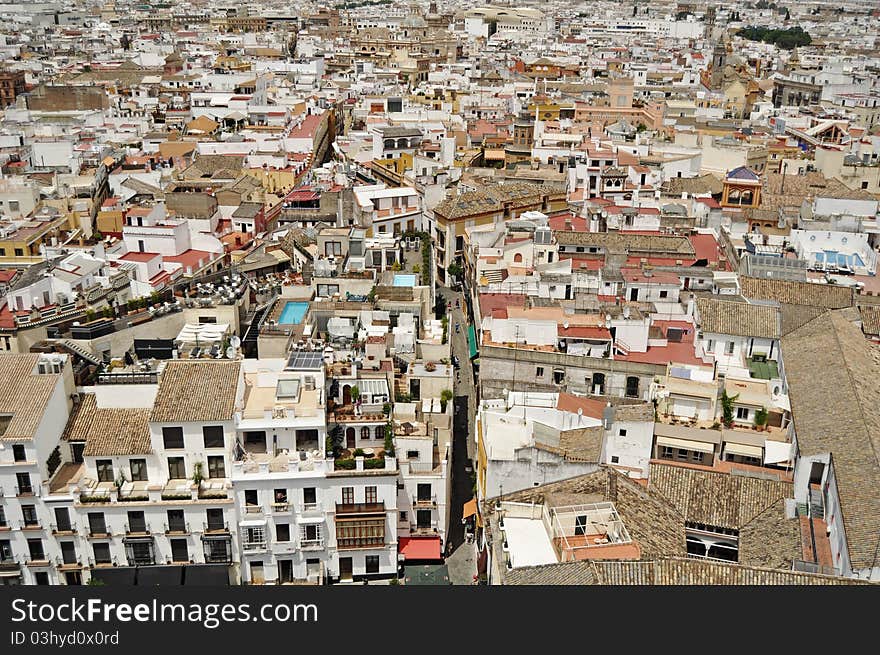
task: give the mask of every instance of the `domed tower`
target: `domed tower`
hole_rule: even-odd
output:
[[[531,151],[534,139],[534,120],[531,114],[527,108],[523,108],[518,117],[514,122],[513,129],[513,141],[505,147],[505,162],[507,165],[514,164],[521,161],[531,161]]]

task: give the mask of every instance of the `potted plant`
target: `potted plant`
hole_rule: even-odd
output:
[[[734,414],[734,401],[739,397],[739,393],[733,396],[729,396],[726,390],[723,390],[721,399],[722,407],[722,424],[728,429],[732,427]]]
[[[452,391],[448,389],[444,389],[441,393],[440,398],[441,406],[441,410],[444,414],[446,412],[447,404],[453,397]]]
[[[192,479],[194,487],[199,487],[204,479],[203,472],[203,462],[197,462],[194,464],[193,475]]]
[[[436,370],[436,364],[432,361],[430,361],[425,363],[425,370],[429,372],[432,372]]]
[[[768,423],[769,413],[765,407],[761,407],[760,409],[755,412],[754,423],[755,429],[758,431],[763,431],[766,427],[767,421]]]
[[[351,387],[350,392],[351,401],[356,405],[359,404],[360,394],[359,387],[355,385]]]

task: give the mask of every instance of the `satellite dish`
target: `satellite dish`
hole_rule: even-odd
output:
[[[226,351],[226,357],[230,359],[234,358],[236,353],[236,349],[234,347],[230,346],[229,346]]]
[[[238,348],[241,344],[241,340],[239,336],[235,335],[233,335],[230,339],[230,347],[234,348]]]

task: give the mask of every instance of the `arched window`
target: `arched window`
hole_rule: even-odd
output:
[[[361,440],[369,440],[370,438],[370,431],[369,427],[365,426],[361,428]]]
[[[376,426],[374,430],[374,437],[376,440],[380,440],[384,439],[384,435],[385,431],[384,426]]]

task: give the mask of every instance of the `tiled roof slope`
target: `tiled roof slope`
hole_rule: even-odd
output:
[[[686,521],[724,528],[739,529],[782,498],[793,497],[792,484],[785,482],[749,477],[666,464],[652,463],[649,478],[649,490],[667,499],[679,511]]]
[[[801,539],[798,520],[794,518],[785,518],[785,504],[783,499],[781,498],[739,529],[739,549],[738,560],[741,564],[776,569],[791,569],[793,562],[801,559]]]
[[[150,416],[150,421],[161,422],[174,422],[228,420],[232,418],[239,379],[240,363],[233,361],[194,361],[178,360],[168,362],[161,376],[153,410]]]
[[[62,438],[67,441],[86,441],[83,455],[116,455],[147,454],[151,452],[149,425],[150,410],[145,408],[98,408],[95,394],[84,394],[80,404],[69,420]]]
[[[34,374],[33,372],[40,358],[40,354],[2,354],[0,358],[0,413],[11,417],[0,440],[24,440],[33,438],[42,419],[49,400],[62,374]]]
[[[840,312],[834,311],[823,315],[783,338],[781,344],[799,453],[805,456],[830,453],[841,506],[842,518],[852,569],[860,569],[880,565],[880,467],[880,385],[880,349],[866,340],[860,329]]]
[[[774,339],[780,337],[779,312],[776,307],[710,298],[697,298],[697,305],[700,327],[705,332],[720,334]]]
[[[854,306],[854,293],[853,288],[844,286],[798,281],[749,277],[743,276],[740,280],[741,295],[747,298],[752,299],[772,300],[783,304],[806,305],[831,309],[837,309]]]
[[[615,586],[660,585],[733,585],[760,586],[789,585],[839,585],[872,584],[863,580],[784,570],[688,558],[666,558],[653,560],[631,561],[584,561],[519,568],[507,572],[504,579],[505,585],[611,585]]]

